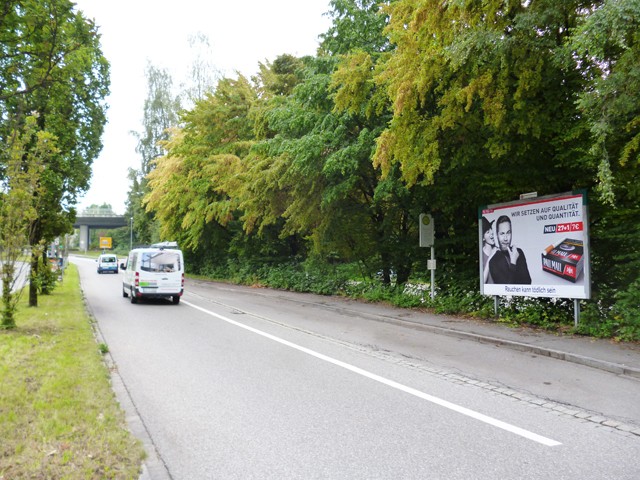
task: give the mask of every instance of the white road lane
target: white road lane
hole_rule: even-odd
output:
[[[559,442],[510,424],[434,396],[352,365],[283,339],[276,336],[235,321],[189,302],[184,302],[186,305],[233,325],[242,328],[276,342],[312,356],[321,360],[403,392],[461,414],[536,442],[546,446],[557,446],[562,444]]]

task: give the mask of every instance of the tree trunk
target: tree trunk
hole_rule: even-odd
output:
[[[2,301],[3,305],[2,320],[0,324],[3,329],[16,328],[14,313],[15,309],[13,302],[11,288],[13,284],[15,271],[14,265],[7,262],[5,262],[2,268]]]
[[[38,307],[38,291],[37,287],[38,269],[38,259],[37,252],[32,252],[31,257],[30,279],[29,286],[29,307]]]

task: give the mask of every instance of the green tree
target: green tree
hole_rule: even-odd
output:
[[[591,236],[595,304],[603,311],[595,320],[600,322],[602,315],[615,318],[620,330],[628,329],[629,333],[640,332],[640,301],[637,286],[640,275],[640,254],[637,247],[640,241],[640,105],[640,3],[636,0],[603,1],[600,7],[591,11],[574,31],[567,49],[567,58],[579,58],[585,75],[590,81],[589,87],[580,94],[578,105],[581,115],[586,121],[591,135],[589,143],[597,178],[596,191],[598,197],[592,209],[593,222]]]
[[[15,311],[22,292],[17,283],[20,279],[24,279],[28,264],[19,260],[29,245],[29,237],[37,216],[36,203],[41,193],[39,187],[45,161],[55,149],[55,138],[49,134],[38,130],[35,116],[31,116],[27,118],[22,132],[14,132],[9,138],[7,149],[1,152],[2,163],[5,167],[5,176],[0,193],[0,275],[2,286],[2,299],[3,307],[0,328],[9,329],[15,327]]]
[[[460,278],[472,279],[477,273],[476,236],[477,206],[517,198],[520,193],[535,191],[542,195],[589,187],[593,184],[592,163],[583,151],[589,131],[581,120],[575,103],[588,82],[574,63],[568,68],[562,51],[572,29],[576,27],[585,6],[584,1],[542,2],[465,1],[444,3],[433,0],[397,0],[384,7],[390,18],[386,32],[396,48],[376,71],[376,83],[388,93],[393,104],[393,119],[377,140],[375,162],[387,175],[397,164],[407,185],[422,185],[425,203],[435,216],[437,235],[441,239],[439,251],[446,253],[445,267]]]
[[[139,174],[143,179],[153,168],[153,161],[165,153],[160,143],[168,138],[168,129],[178,124],[178,117],[180,109],[180,102],[178,97],[173,95],[173,80],[168,70],[160,68],[148,63],[145,72],[147,80],[147,97],[144,102],[143,113],[143,132],[131,132],[138,140],[136,151],[141,157],[141,166]]]
[[[107,216],[112,216],[116,215],[113,210],[112,205],[105,202],[102,205],[92,204],[87,207],[83,213],[84,215]]]
[[[179,121],[180,103],[179,97],[173,94],[173,79],[167,70],[148,64],[146,69],[147,87],[147,97],[144,102],[143,123],[143,132],[131,132],[138,140],[136,151],[141,157],[141,166],[139,170],[131,169],[129,175],[132,184],[127,201],[127,216],[133,217],[134,230],[137,241],[143,243],[159,240],[158,226],[152,212],[146,210],[143,204],[143,198],[148,193],[148,189],[146,176],[156,167],[154,161],[165,153],[161,143],[167,140],[169,135],[169,129],[177,125]]]
[[[332,24],[326,32],[320,35],[321,40],[320,55],[342,55],[360,51],[375,52],[380,53],[389,51],[392,47],[387,36],[382,33],[388,21],[388,16],[381,11],[381,5],[389,3],[388,1],[364,0],[331,0],[328,15],[332,19]]]
[[[616,203],[615,189],[621,186],[620,177],[635,173],[640,159],[640,64],[638,60],[640,53],[640,2],[635,0],[604,1],[601,7],[590,13],[573,33],[569,43],[569,53],[579,57],[585,74],[591,81],[591,87],[580,94],[579,108],[587,117],[592,135],[591,151],[598,161],[598,189],[604,200],[612,206]]]
[[[393,168],[384,176],[379,166],[373,165],[372,157],[377,139],[391,120],[391,105],[384,87],[375,83],[375,72],[392,54],[394,47],[383,32],[390,18],[380,7],[379,2],[368,0],[341,0],[330,2],[333,8],[330,14],[334,23],[328,32],[322,36],[321,50],[339,58],[337,69],[332,75],[330,87],[335,105],[333,111],[347,116],[356,126],[354,130],[368,133],[343,151],[344,162],[348,162],[356,145],[360,154],[355,157],[361,165],[360,173],[363,196],[361,201],[366,213],[369,236],[368,254],[363,256],[365,250],[361,251],[359,257],[362,263],[369,263],[369,271],[382,271],[383,282],[390,283],[392,270],[397,273],[397,283],[403,283],[409,278],[416,259],[420,257],[417,246],[417,219],[424,208],[419,186],[409,186],[402,180],[400,168]]]
[[[331,3],[333,26],[323,38],[318,57],[303,59],[304,63],[286,75],[276,62],[270,70],[261,72],[263,86],[277,86],[261,99],[261,122],[257,122],[260,140],[245,161],[246,173],[241,184],[245,190],[238,195],[247,232],[255,228],[261,233],[275,225],[283,238],[297,236],[310,239],[313,254],[325,259],[360,262],[370,274],[382,268],[388,281],[392,267],[398,272],[400,283],[408,278],[413,261],[412,252],[416,244],[415,225],[418,215],[411,196],[397,175],[382,179],[380,170],[372,165],[372,155],[376,139],[390,118],[390,104],[374,86],[373,67],[391,46],[382,32],[386,19],[374,1],[337,1]],[[276,88],[281,84],[294,85],[293,89]]]
[[[229,194],[228,189],[240,167],[240,159],[248,153],[253,137],[253,130],[249,112],[256,98],[256,90],[247,78],[241,75],[236,79],[224,78],[219,81],[215,91],[196,103],[194,109],[184,114],[185,128],[174,130],[170,140],[162,144],[168,154],[155,160],[156,168],[147,175],[150,189],[144,200],[148,211],[154,213],[160,222],[160,231],[163,237],[178,240],[183,247],[194,251],[209,245],[212,238],[210,228],[215,228],[220,231],[216,238],[226,237],[223,232],[236,213],[237,203]],[[226,251],[227,244],[214,246],[218,251]]]
[[[58,149],[45,159],[45,169],[40,179],[41,194],[37,204],[37,217],[31,231],[30,242],[33,247],[70,231],[76,214],[74,206],[80,193],[88,188],[92,163],[102,147],[100,138],[106,121],[104,97],[108,94],[108,63],[100,51],[99,36],[95,24],[73,10],[74,4],[67,0],[4,1],[0,22],[0,137],[6,145],[10,132],[22,129],[27,113],[36,112],[38,128],[55,136]],[[29,304],[37,306],[37,284],[30,283]],[[39,261],[35,254],[31,261],[32,274],[37,276]]]
[[[201,32],[189,36],[188,41],[194,56],[193,60],[189,68],[189,76],[186,84],[184,88],[183,102],[191,108],[195,105],[196,102],[204,98],[206,93],[213,92],[216,84],[220,78],[221,74],[211,61],[213,54],[210,47],[209,38]]]
[[[573,186],[563,178],[584,178],[567,175],[565,168],[571,168],[580,152],[579,143],[570,136],[584,140],[584,133],[571,128],[568,134],[564,134],[577,117],[575,103],[586,82],[577,68],[568,69],[559,61],[558,55],[572,28],[576,26],[584,2],[451,2],[440,8],[438,2],[431,0],[398,0],[386,8],[392,16],[388,31],[392,40],[398,47],[381,70],[379,80],[388,90],[394,103],[394,119],[379,141],[375,160],[386,169],[395,161],[401,164],[404,177],[410,182],[432,183],[437,172],[470,164],[482,164],[489,175],[511,176],[509,188],[495,192],[503,198],[539,186],[544,193]]]

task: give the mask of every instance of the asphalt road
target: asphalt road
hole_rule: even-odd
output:
[[[429,332],[375,318],[375,307],[360,308],[337,299],[190,281],[180,306],[161,301],[132,304],[121,295],[121,275],[97,275],[94,261],[76,258],[85,297],[115,366],[114,384],[135,431],[145,442],[150,455],[145,478],[202,479],[551,479],[640,478],[639,462],[640,437],[579,418],[581,412],[590,412],[640,425],[640,382],[583,366]],[[549,402],[566,405],[566,413],[548,407]]]
[[[29,267],[28,263],[22,262],[15,262],[15,276],[12,287],[12,291],[17,291],[24,287],[28,282]],[[2,278],[0,278],[0,290],[4,284]]]

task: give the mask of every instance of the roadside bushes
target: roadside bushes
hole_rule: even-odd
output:
[[[640,279],[637,280],[631,284],[627,290],[615,294],[616,302],[613,309],[613,320],[616,324],[617,336],[622,340],[640,340]]]
[[[592,301],[587,303],[582,311],[581,320],[576,332],[591,336],[603,338],[613,338],[623,341],[640,341],[640,278],[630,284],[629,288],[621,292],[605,291],[599,292],[602,297],[615,300],[613,301]]]
[[[294,262],[284,264],[265,266],[257,271],[261,283],[272,288],[288,290],[299,292],[306,292],[324,295],[331,295],[336,294],[342,290],[348,279],[344,272],[337,268],[333,269],[329,266],[325,269],[321,270],[312,262],[306,262],[302,263]]]
[[[38,291],[40,294],[47,295],[51,294],[54,290],[57,284],[58,277],[58,273],[54,270],[49,262],[43,260],[41,256],[39,260],[38,275],[37,279],[38,281]]]

